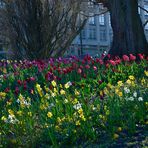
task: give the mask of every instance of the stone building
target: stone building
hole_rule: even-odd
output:
[[[101,55],[104,51],[108,51],[110,47],[112,42],[112,38],[113,34],[111,25],[110,20],[110,16],[109,12],[108,12],[101,15],[89,18],[87,23],[84,28],[78,36],[76,37],[68,51],[67,55],[77,55],[81,56],[87,54],[89,54],[93,56],[97,56]],[[143,24],[148,20],[148,13],[139,8],[139,13],[141,17]],[[139,5],[148,11],[148,0],[139,0]],[[144,28],[147,39],[148,41],[148,23],[147,23]]]

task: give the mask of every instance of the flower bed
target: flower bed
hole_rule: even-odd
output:
[[[148,122],[147,112],[148,110],[148,70],[146,57],[139,55],[142,60],[135,62],[136,58],[132,55],[128,56],[124,55],[122,59],[118,57],[108,60],[104,62],[100,59],[93,59],[87,55],[82,61],[74,57],[67,59],[51,59],[44,61],[26,61],[6,61],[2,60],[0,63],[0,105],[1,109],[0,118],[0,144],[3,146],[8,146],[13,144],[15,146],[35,146],[52,145],[56,146],[63,145],[78,145],[86,142],[99,143],[100,139],[116,140],[120,137],[121,133],[132,134],[136,131],[136,126],[142,125],[145,126]]]

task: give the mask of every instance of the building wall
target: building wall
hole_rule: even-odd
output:
[[[102,15],[89,18],[89,19],[83,30],[81,31],[80,35],[77,36],[73,42],[67,54],[72,55],[82,55],[89,54],[93,56],[97,56],[101,55],[104,51],[108,51],[110,48],[112,41],[113,34],[110,22],[110,14],[108,13],[106,13]],[[148,21],[148,13],[144,12],[143,10],[139,9],[139,13],[141,17],[141,19],[143,23],[144,24],[147,19]],[[139,5],[148,10],[148,0],[139,0]],[[145,29],[145,33],[148,41],[148,24],[147,24],[144,29]]]

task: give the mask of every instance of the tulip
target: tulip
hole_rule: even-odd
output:
[[[142,59],[143,61],[144,57],[142,54],[138,54],[138,55],[141,61]]]
[[[128,62],[129,61],[129,57],[127,55],[123,55],[123,59],[126,63],[126,60]]]
[[[112,60],[109,60],[109,63],[113,66],[117,65],[116,64],[116,62]]]
[[[82,73],[82,69],[80,68],[78,68],[77,73],[80,74]]]
[[[94,71],[97,71],[97,67],[95,66],[93,66]]]
[[[135,61],[136,60],[136,56],[135,56],[132,54],[130,54],[130,59],[131,61]]]

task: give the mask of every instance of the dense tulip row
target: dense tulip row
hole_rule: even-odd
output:
[[[73,57],[66,59],[56,59],[28,61],[18,61],[0,60],[0,105],[1,109],[0,118],[0,146],[8,146],[12,144],[15,146],[35,146],[52,145],[56,146],[63,145],[78,145],[87,142],[98,143],[102,139],[115,140],[122,135],[131,134],[135,132],[137,126],[141,125],[145,127],[148,122],[148,118],[147,114],[148,110],[148,76],[147,57],[141,54],[137,57],[131,54],[129,56],[125,55],[121,58],[118,57],[112,58],[108,54],[108,60],[104,61],[101,59],[94,59],[87,55],[83,60]]]

